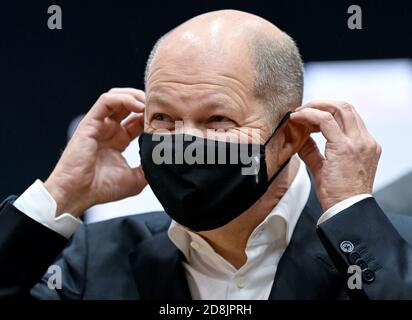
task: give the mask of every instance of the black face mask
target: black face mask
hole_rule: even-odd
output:
[[[185,134],[154,134],[142,133],[139,139],[141,163],[147,180],[154,193],[164,208],[166,212],[172,219],[194,231],[204,231],[218,228],[227,224],[253,205],[266,191],[271,183],[288,163],[290,157],[269,180],[268,176],[265,157],[265,147],[275,132],[289,119],[290,111],[281,121],[265,144],[246,144],[214,141]],[[238,161],[246,158],[250,160],[249,167],[245,167],[244,161]],[[237,161],[230,161],[232,155],[237,155]],[[190,158],[185,155],[196,155]],[[185,161],[182,160],[184,154]]]

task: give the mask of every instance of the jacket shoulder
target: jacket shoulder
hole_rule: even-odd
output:
[[[130,264],[129,255],[144,242],[152,239],[156,239],[159,234],[165,234],[170,224],[170,218],[163,212],[152,212],[150,213],[131,215],[83,225],[74,235],[71,240],[71,244],[63,252],[61,263],[66,266],[64,270],[70,270],[71,280],[64,283],[71,283],[71,287],[75,287],[78,294],[82,299],[139,299],[139,294],[134,282],[133,270]]]
[[[124,216],[103,221],[87,224],[84,225],[85,233],[89,247],[101,248],[101,243],[110,244],[110,247],[120,249],[125,249],[127,250],[134,247],[144,240],[152,238],[160,233],[167,231],[171,221],[165,212],[157,211],[159,212],[153,212]]]
[[[167,230],[171,222],[171,220],[164,211],[155,211],[146,213],[130,215],[119,217],[97,222],[87,224],[87,228],[92,232],[99,231],[108,231],[112,232],[119,231],[131,231],[135,233],[141,234],[143,237],[148,236],[152,236]]]
[[[412,246],[412,217],[402,214],[394,213],[388,212],[390,213],[385,213],[398,232],[401,236],[403,238],[407,241],[410,246]]]

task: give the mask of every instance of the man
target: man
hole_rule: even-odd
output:
[[[395,227],[370,195],[381,149],[369,133],[353,107],[343,102],[317,101],[301,107],[303,86],[301,58],[292,39],[266,20],[243,12],[224,10],[198,16],[177,27],[159,40],[149,58],[145,79],[146,92],[129,88],[113,89],[101,96],[82,121],[51,175],[44,183],[38,180],[19,198],[10,198],[3,203],[0,215],[0,296],[5,297],[33,297],[43,299],[271,299],[412,298],[411,269],[411,249],[405,239],[410,220],[392,216]],[[234,145],[226,142],[227,136],[240,138],[236,146],[259,147],[254,162],[261,170],[248,175],[241,175],[236,164],[196,165],[156,162],[153,155],[160,142],[155,140],[158,131],[169,131],[174,142],[168,145],[173,152],[177,150],[178,122],[185,137],[197,137],[209,130],[215,132],[215,138],[200,141],[217,140],[224,151]],[[90,225],[81,225],[77,218],[92,205],[120,199],[140,193],[148,182],[172,219],[162,212],[120,218]],[[140,134],[142,167],[130,168],[120,153]],[[47,274],[40,280],[51,264],[59,265],[63,279],[61,288],[49,289]],[[309,134],[320,131],[328,140],[324,156],[320,153]],[[356,264],[357,280],[348,285],[348,267]],[[313,174],[311,178],[298,154]],[[252,135],[253,130],[259,130],[260,136]]]

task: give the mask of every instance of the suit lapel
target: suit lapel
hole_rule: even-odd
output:
[[[334,267],[316,233],[316,223],[322,212],[322,210],[318,201],[312,184],[311,192],[307,203],[299,219],[290,242],[279,263],[269,299],[330,299],[337,298],[338,293],[341,286],[338,273]]]
[[[307,203],[298,221],[291,240],[278,265],[276,274],[270,294],[269,299],[330,299],[343,298],[338,295],[342,292],[343,281],[334,267],[316,233],[316,223],[322,212],[321,208],[312,183],[311,192]],[[189,300],[191,296],[183,266],[184,256],[170,240],[166,232],[162,232],[142,242],[129,256],[133,275],[141,299],[150,300],[168,299]]]
[[[190,300],[191,296],[184,270],[182,262],[184,259],[183,255],[168,238],[167,232],[163,232],[153,237],[144,241],[129,255],[133,275],[141,299],[146,300],[159,300],[163,299],[180,300]]]

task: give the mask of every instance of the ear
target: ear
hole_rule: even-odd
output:
[[[282,163],[286,161],[290,157],[297,153],[302,147],[308,138],[310,134],[310,130],[306,126],[294,122],[288,121],[285,126],[283,130],[283,138],[282,142],[283,142],[278,150],[278,163]]]

